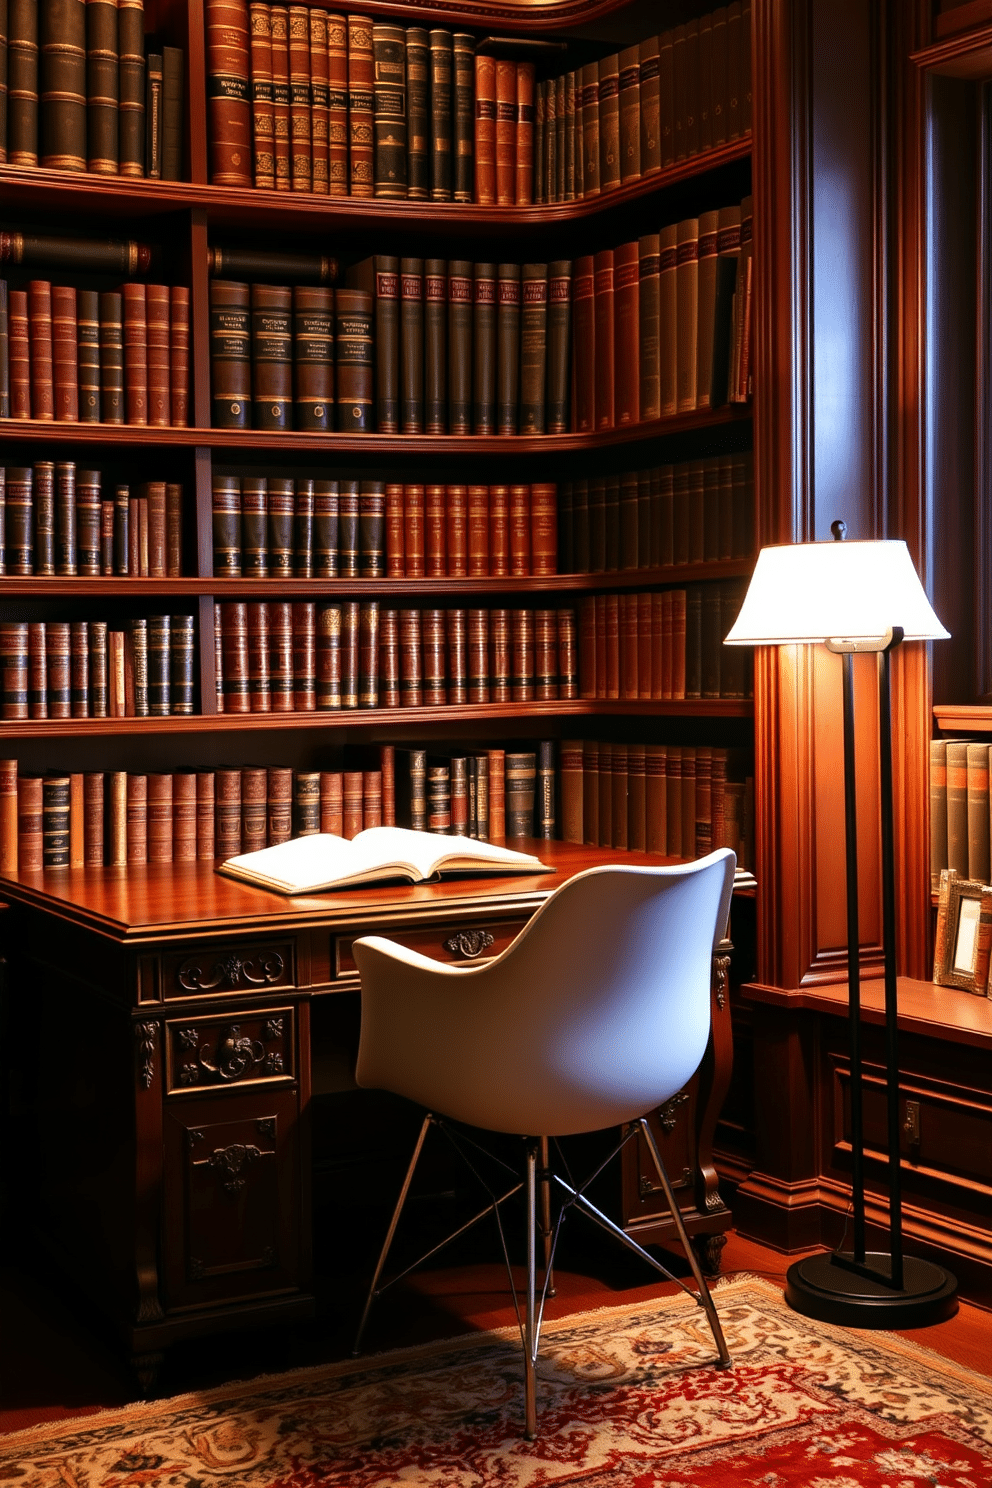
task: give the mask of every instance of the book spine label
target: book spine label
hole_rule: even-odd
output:
[[[308,480],[297,480],[295,484],[293,530],[293,576],[300,578],[313,578],[314,481]]]

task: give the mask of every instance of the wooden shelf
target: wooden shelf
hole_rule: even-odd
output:
[[[910,61],[923,72],[970,81],[981,81],[992,78],[992,25],[988,25],[941,40],[910,55]]]
[[[992,1050],[992,1000],[953,988],[938,986],[931,982],[899,977],[897,985],[899,1031]],[[848,986],[846,981],[792,990],[786,990],[751,984],[742,989],[749,1001],[846,1017],[848,1009]],[[862,1021],[874,1024],[884,1023],[884,982],[878,978],[861,982]]]
[[[251,188],[223,187],[190,182],[130,181],[79,173],[0,165],[0,187],[8,219],[12,208],[29,209],[42,202],[45,208],[90,216],[156,217],[193,208],[203,209],[208,227],[246,227],[257,233],[260,225],[280,231],[313,231],[362,234],[415,229],[441,232],[446,237],[483,232],[507,238],[523,230],[545,229],[589,219],[749,158],[751,153],[750,134],[595,197],[572,202],[521,207],[483,206],[468,203],[408,202],[317,196]]]
[[[992,733],[992,705],[976,703],[963,705],[934,705],[933,714],[939,728],[946,731],[988,733]]]
[[[271,593],[273,598],[305,598],[417,596],[454,596],[553,593],[557,594],[635,588],[747,577],[753,568],[753,559],[738,559],[615,572],[524,577],[501,576],[458,578],[265,579],[84,577],[0,577],[0,599],[21,598],[67,599],[86,597],[122,598],[212,595],[219,599],[261,598]]]
[[[710,699],[671,702],[667,701],[579,700],[475,704],[345,710],[276,714],[205,714],[160,718],[53,719],[0,722],[0,741],[98,736],[143,735],[313,729],[343,729],[366,726],[408,728],[477,720],[625,716],[699,718],[753,718],[753,700]]]

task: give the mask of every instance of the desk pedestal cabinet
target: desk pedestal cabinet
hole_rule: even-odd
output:
[[[287,901],[219,877],[209,864],[163,865],[5,880],[4,936],[18,994],[7,1015],[13,1112],[12,1197],[52,1270],[68,1277],[116,1327],[144,1384],[150,1385],[167,1344],[216,1331],[312,1316],[311,1195],[311,1014],[318,999],[357,995],[358,981],[350,944],[357,935],[379,932],[446,961],[482,960],[505,949],[550,891],[573,874],[610,856],[605,851],[544,842],[532,846],[556,871],[546,876],[373,889]],[[712,1157],[712,1134],[729,1078],[730,1038],[726,956],[715,962],[712,1037],[703,1067],[693,1081],[652,1117],[690,1232],[711,1270],[716,1270],[729,1214],[719,1195]],[[673,1232],[646,1155],[630,1143],[615,1191],[614,1215],[642,1242],[664,1242]],[[336,1144],[347,1159],[348,1132]]]

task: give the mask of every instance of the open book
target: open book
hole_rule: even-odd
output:
[[[364,830],[351,840],[329,834],[309,835],[226,860],[217,871],[283,894],[300,895],[395,878],[421,882],[441,872],[536,873],[553,871],[533,856],[484,841],[393,827],[375,827]]]

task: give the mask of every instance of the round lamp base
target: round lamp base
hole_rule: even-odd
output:
[[[843,1252],[837,1260],[834,1253],[816,1254],[789,1267],[785,1295],[788,1304],[797,1312],[832,1324],[873,1329],[904,1329],[930,1326],[951,1317],[958,1310],[957,1283],[953,1275],[937,1265],[915,1257],[903,1258],[903,1289],[897,1291],[880,1279],[860,1274],[853,1267],[853,1253]],[[883,1276],[890,1274],[890,1256],[886,1253],[867,1253],[865,1265]]]

